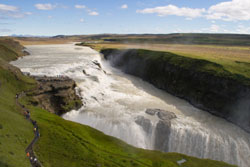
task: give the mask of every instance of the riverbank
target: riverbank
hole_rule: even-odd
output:
[[[249,104],[250,96],[250,79],[240,75],[234,74],[224,69],[221,65],[204,60],[185,57],[168,52],[151,51],[139,49],[128,49],[124,50],[114,49],[104,49],[100,51],[106,59],[110,61],[112,65],[119,68],[126,73],[134,75],[143,79],[149,82],[158,88],[162,89],[178,97],[180,97],[188,101],[194,106],[207,111],[213,114],[226,119],[234,123],[249,132],[250,132],[250,102]]]

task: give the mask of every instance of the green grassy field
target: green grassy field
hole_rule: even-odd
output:
[[[138,35],[134,34],[128,35],[121,36],[123,35],[113,35],[100,37],[99,39],[106,41],[116,42],[123,43],[154,43],[175,44],[188,44],[209,45],[220,45],[227,46],[225,45],[232,46],[250,46],[250,35],[230,34],[216,34],[196,33],[176,33],[172,34],[146,34]]]
[[[250,35],[244,34],[227,34],[195,33],[173,33],[171,34],[108,34],[78,35],[74,35],[70,36],[60,35],[49,38],[49,40],[60,40],[83,41],[83,42],[90,41],[101,42],[126,43],[136,43],[145,44],[143,43],[154,44],[156,43],[161,44],[180,44],[191,45],[189,44],[196,45],[210,45],[233,46],[250,46]],[[37,40],[33,38],[15,38],[22,41]],[[40,38],[42,40],[45,38]]]
[[[30,109],[32,119],[36,120],[40,129],[41,137],[35,147],[35,151],[39,159],[45,167],[64,167],[69,166],[73,167],[86,166],[125,166],[123,167],[133,166],[178,167],[176,161],[183,159],[188,160],[183,164],[187,167],[227,167],[232,166],[222,162],[195,158],[180,154],[174,153],[163,153],[156,151],[152,151],[135,148],[119,140],[104,134],[92,128],[65,120],[58,116],[36,107],[31,104],[33,100],[31,96],[25,96],[20,99],[21,103]],[[25,76],[16,68],[8,64],[8,61],[13,60],[18,56],[18,53],[11,49],[10,45],[6,46],[6,40],[4,46],[10,50],[0,49],[0,94],[1,92],[0,101],[0,167],[25,167],[29,166],[28,160],[25,156],[25,149],[33,137],[33,131],[32,124],[25,119],[20,108],[15,104],[15,95],[20,92],[32,89],[36,87],[35,81]]]
[[[159,51],[170,52],[176,55],[196,59],[206,60],[223,66],[224,69],[234,74],[238,74],[250,78],[250,47],[242,46],[227,46],[205,45],[192,45],[170,44],[145,44],[117,43],[95,43],[93,44],[82,44],[86,46],[89,46],[98,51],[109,48],[118,49],[144,49],[148,50]]]
[[[8,61],[13,60],[18,56],[16,52],[7,48],[12,46],[7,44],[9,43],[5,42],[2,46],[0,41],[0,104],[0,167],[15,166],[29,166],[29,162],[27,158],[26,160],[25,150],[28,144],[33,138],[32,126],[29,122],[25,120],[20,108],[16,104],[15,97],[17,93],[25,90],[32,89],[34,82],[30,79],[22,75],[20,71],[8,64]]]

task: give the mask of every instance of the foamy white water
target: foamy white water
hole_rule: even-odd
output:
[[[135,77],[127,75],[114,68],[110,67],[108,63],[101,59],[101,56],[95,51],[87,47],[74,46],[73,44],[63,44],[59,45],[39,45],[27,46],[28,51],[32,54],[11,63],[18,67],[24,72],[28,72],[33,75],[41,75],[54,76],[65,75],[75,80],[78,86],[77,90],[85,105],[80,110],[68,112],[62,118],[81,123],[95,128],[107,134],[121,139],[134,146],[149,149],[154,149],[154,142],[156,137],[162,137],[154,134],[156,125],[159,120],[158,117],[145,114],[146,108],[158,108],[176,113],[177,118],[172,120],[171,132],[168,143],[163,144],[168,147],[163,147],[162,151],[178,152],[202,158],[206,158],[223,161],[243,167],[250,167],[250,135],[236,126],[223,119],[218,118],[208,113],[193,107],[185,101],[168,94]],[[138,116],[143,116],[151,122],[150,130],[147,132],[139,125],[134,122]],[[97,62],[101,64],[102,68],[100,68]]]

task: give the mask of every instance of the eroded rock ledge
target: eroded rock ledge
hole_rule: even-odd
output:
[[[59,115],[61,115],[73,109],[79,109],[82,105],[81,98],[77,95],[75,90],[76,86],[76,82],[71,79],[67,77],[46,77],[34,76],[33,78],[38,82],[38,86],[37,90],[33,91],[33,96],[35,100],[32,104],[38,105],[52,113]]]
[[[136,123],[142,127],[145,132],[149,135],[153,133],[154,133],[155,138],[154,149],[167,152],[169,151],[168,145],[171,131],[171,120],[177,118],[177,117],[175,114],[175,113],[164,110],[158,109],[148,109],[144,112],[147,114],[151,116],[157,116],[158,120],[159,119],[157,123],[154,126],[152,123],[150,120],[151,119],[146,118],[143,116],[138,116],[135,121]],[[155,129],[155,131],[152,130]]]

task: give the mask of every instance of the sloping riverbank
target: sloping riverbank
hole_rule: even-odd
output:
[[[242,76],[233,74],[227,71],[220,65],[208,61],[184,57],[170,53],[136,49],[125,50],[111,49],[104,49],[100,51],[106,59],[110,61],[112,65],[121,69],[126,73],[137,76],[159,88],[164,90],[178,97],[185,99],[198,108],[208,111],[213,114],[226,119],[236,124],[250,133],[250,79],[246,78]]]

